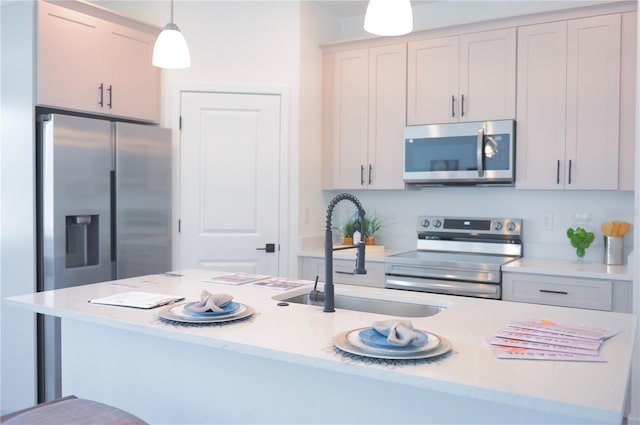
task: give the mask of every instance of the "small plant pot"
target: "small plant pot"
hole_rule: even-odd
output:
[[[375,236],[369,236],[365,237],[365,245],[375,245],[376,243]]]
[[[344,237],[343,240],[343,245],[347,246],[349,245],[353,245],[353,238],[351,237]]]

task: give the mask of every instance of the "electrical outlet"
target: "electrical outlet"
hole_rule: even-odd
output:
[[[544,213],[543,216],[543,226],[544,230],[553,230],[553,214],[551,213]]]
[[[399,212],[397,208],[391,208],[389,214],[389,221],[388,219],[389,224],[397,224],[398,222],[398,214]]]

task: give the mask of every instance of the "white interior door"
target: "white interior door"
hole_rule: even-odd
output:
[[[225,271],[241,271],[278,276],[280,185],[279,178],[281,133],[280,129],[281,99],[280,95],[200,92],[181,92],[182,129],[181,133],[180,226],[180,268],[200,268]],[[274,244],[275,252],[269,252],[268,244]]]

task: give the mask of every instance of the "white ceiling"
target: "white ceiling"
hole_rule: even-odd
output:
[[[324,8],[328,10],[338,17],[345,17],[365,14],[368,2],[367,0],[316,0],[313,2],[320,4]]]
[[[339,17],[347,17],[351,16],[364,15],[368,4],[368,0],[312,0]],[[412,5],[414,6],[432,1],[434,0],[412,0]]]

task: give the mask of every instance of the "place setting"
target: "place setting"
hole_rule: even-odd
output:
[[[203,290],[198,301],[189,301],[171,305],[166,307],[159,312],[159,317],[166,320],[185,323],[215,323],[228,322],[246,318],[252,315],[255,311],[252,307],[245,304],[233,301],[233,296],[226,294],[213,294],[205,290]]]
[[[340,333],[334,339],[334,343],[337,348],[347,353],[371,358],[408,360],[423,359],[439,356],[449,352],[451,344],[446,338],[426,331],[414,328],[410,320],[384,320],[374,322],[371,327],[358,328]]]

